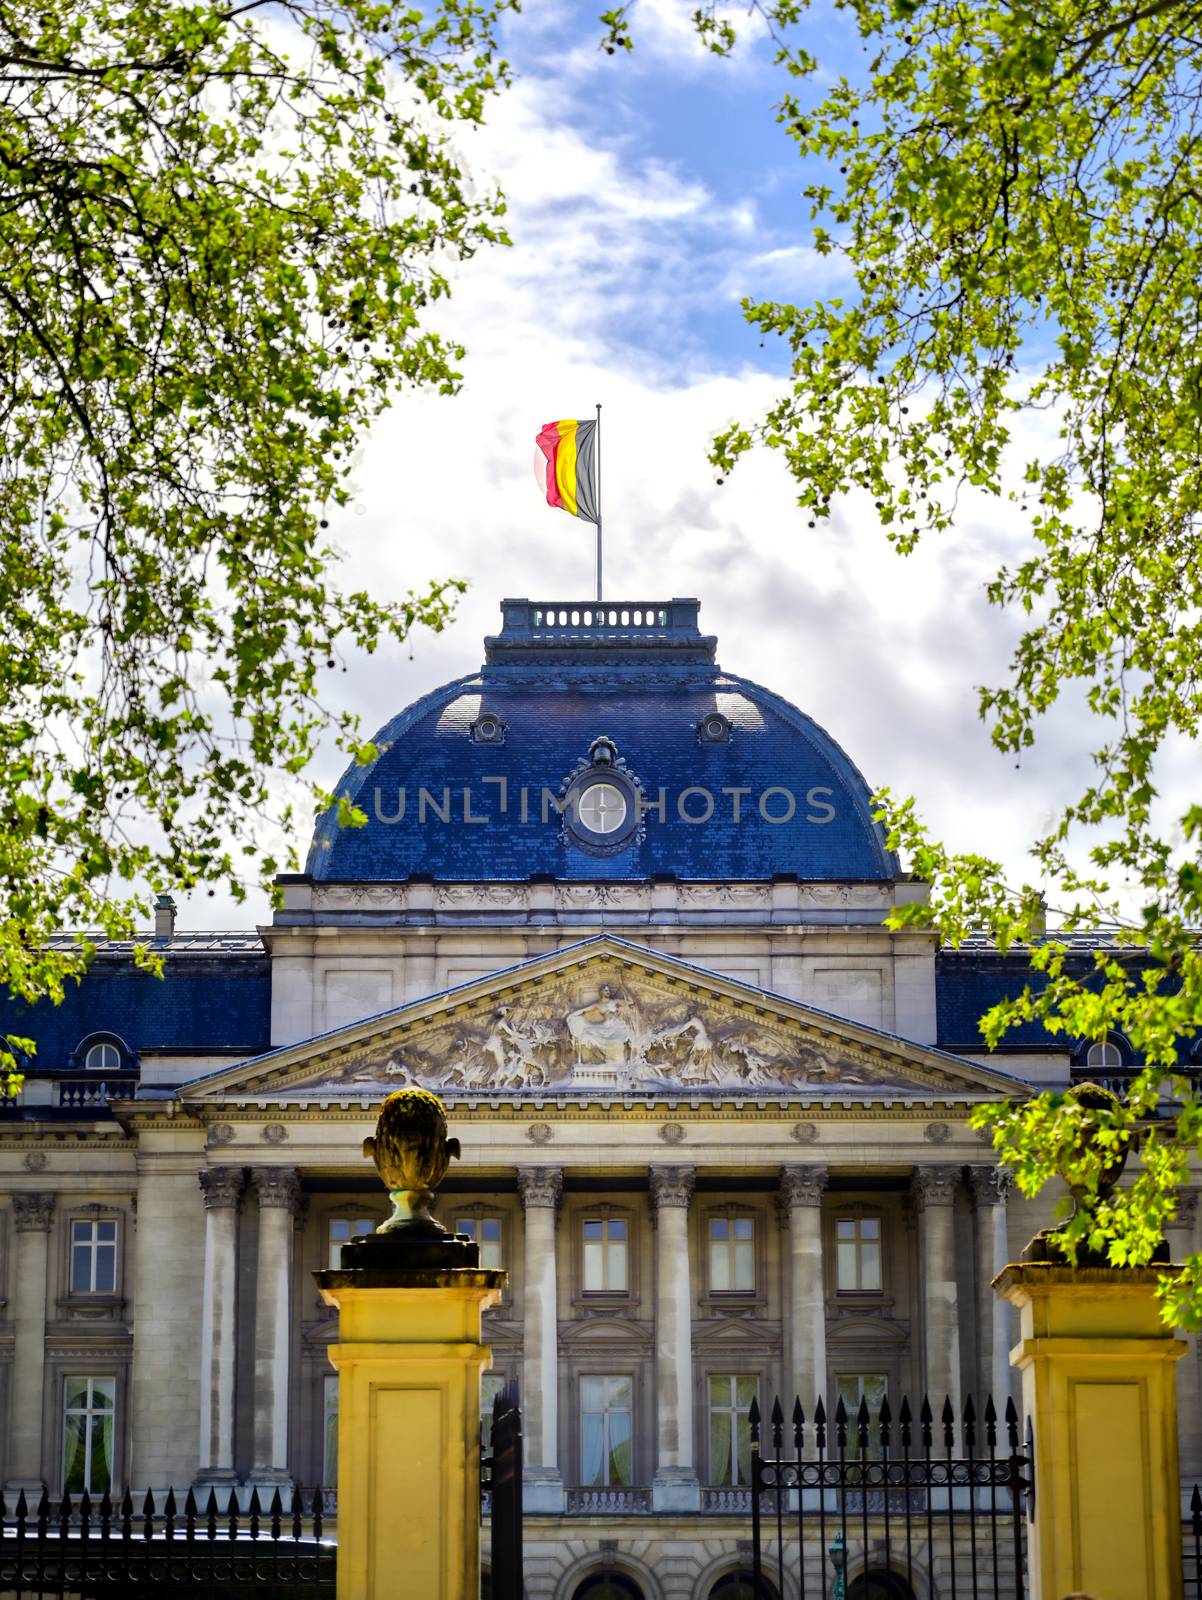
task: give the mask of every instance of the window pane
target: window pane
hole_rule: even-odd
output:
[[[860,1235],[863,1240],[877,1240],[880,1236],[880,1219],[875,1217],[866,1217],[860,1220]]]
[[[603,1410],[605,1403],[605,1378],[583,1376],[581,1380],[581,1405],[586,1410]]]
[[[753,1236],[754,1224],[752,1218],[737,1218],[734,1222],[734,1236],[736,1240],[751,1240]]]
[[[86,1470],[86,1441],[87,1421],[85,1416],[79,1413],[66,1416],[64,1426],[64,1448],[63,1455],[64,1465],[63,1484],[65,1493],[79,1494],[85,1486]]]
[[[631,1481],[631,1418],[629,1409],[618,1409],[608,1412],[609,1449],[608,1472],[608,1482],[613,1485],[628,1485]]]
[[[753,1244],[741,1241],[735,1245],[735,1279],[734,1286],[737,1291],[750,1292],[754,1291],[754,1253]]]
[[[864,1290],[880,1290],[881,1283],[880,1244],[875,1241],[869,1240],[862,1243],[860,1262],[860,1288]]]
[[[91,1494],[103,1494],[112,1487],[112,1470],[113,1418],[112,1413],[92,1418],[92,1442],[88,1488]]]
[[[854,1219],[842,1218],[836,1222],[836,1235],[838,1240],[854,1240],[856,1231]]]
[[[750,1426],[748,1415],[744,1411],[736,1414],[736,1465],[737,1473],[735,1481],[739,1484],[750,1484],[751,1478]]]
[[[88,1380],[84,1378],[69,1378],[65,1379],[65,1406],[69,1409],[85,1407],[87,1403],[88,1391]]]
[[[500,1242],[486,1241],[480,1245],[480,1259],[481,1267],[487,1269],[500,1269],[502,1265],[502,1254]]]
[[[94,1288],[99,1293],[112,1293],[116,1288],[116,1249],[114,1244],[102,1244],[97,1248]]]
[[[598,1220],[586,1220],[583,1225],[584,1229],[584,1237],[586,1241],[591,1240],[600,1240],[602,1236],[602,1223]]]
[[[596,1486],[604,1482],[604,1414],[596,1411],[587,1411],[582,1413],[581,1436],[581,1481],[583,1486]]]
[[[603,1269],[603,1246],[598,1239],[589,1239],[586,1223],[586,1241],[584,1247],[584,1287],[586,1291],[598,1291],[604,1288]]]
[[[478,1220],[473,1217],[458,1218],[457,1230],[473,1240],[478,1238]]]
[[[841,1290],[853,1290],[858,1287],[857,1274],[856,1247],[854,1241],[848,1241],[841,1238],[837,1244],[837,1287]]]
[[[711,1412],[710,1423],[710,1457],[712,1482],[719,1486],[726,1486],[732,1483],[731,1413],[727,1410],[716,1410]]]
[[[729,1405],[731,1401],[731,1390],[732,1380],[726,1376],[710,1376],[709,1381],[709,1397],[711,1406]]]
[[[757,1392],[757,1379],[754,1375],[739,1376],[734,1380],[736,1404],[741,1408],[748,1409]]]
[[[607,1379],[608,1394],[607,1403],[612,1407],[629,1411],[631,1407],[631,1379],[627,1377]]]
[[[625,1241],[627,1236],[627,1225],[625,1219],[608,1219],[608,1235],[611,1240]]]
[[[353,1229],[353,1233],[356,1235],[369,1233],[374,1231],[376,1226],[376,1222],[374,1218],[358,1218],[354,1220]]]
[[[724,1242],[713,1242],[711,1246],[710,1259],[710,1287],[715,1292],[725,1292],[731,1288],[729,1246]]]
[[[336,1485],[338,1465],[338,1377],[328,1375],[324,1380],[323,1464],[322,1473],[322,1483],[329,1487]]]
[[[92,1253],[88,1246],[76,1243],[72,1247],[71,1270],[71,1281],[70,1285],[72,1292],[90,1292],[92,1285],[91,1277]]]
[[[96,1226],[96,1233],[98,1240],[105,1242],[116,1241],[116,1221],[101,1221]]]
[[[501,1223],[499,1218],[486,1218],[481,1220],[481,1242],[500,1242],[501,1236]]]
[[[729,1226],[728,1219],[722,1218],[713,1218],[710,1222],[710,1240],[726,1240],[729,1232]]]
[[[92,1401],[93,1407],[101,1409],[112,1409],[115,1403],[115,1379],[97,1379],[92,1381]]]
[[[608,1280],[605,1287],[616,1292],[624,1292],[627,1287],[627,1248],[625,1242],[610,1242],[608,1253]]]

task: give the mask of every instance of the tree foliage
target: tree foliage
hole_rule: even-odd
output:
[[[1202,704],[1202,30],[1193,0],[841,0],[863,50],[864,71],[812,91],[803,6],[761,6],[790,77],[779,117],[815,176],[807,187],[814,247],[842,265],[838,294],[806,304],[747,303],[746,317],[791,349],[791,380],[764,417],[720,434],[712,458],[722,473],[759,443],[782,452],[812,523],[828,514],[835,496],[866,489],[889,536],[902,551],[953,526],[964,485],[1007,500],[1031,535],[1023,557],[995,575],[988,598],[1025,618],[1007,682],[982,691],[980,706],[998,750],[1017,755],[1034,744],[1047,712],[1066,696],[1097,729],[1093,768],[1082,791],[1033,844],[1037,883],[1016,893],[988,856],[953,853],[928,836],[913,802],[884,793],[880,808],[894,842],[932,886],[930,906],[908,908],[898,920],[931,923],[952,943],[973,932],[1029,948],[1033,975],[1024,995],[995,1007],[982,1022],[990,1044],[1024,1020],[1074,1041],[1121,1033],[1147,1064],[1118,1111],[1092,1114],[1050,1095],[993,1115],[997,1148],[1028,1194],[1043,1186],[1072,1146],[1074,1183],[1096,1197],[1098,1172],[1115,1149],[1139,1142],[1143,1159],[1134,1186],[1081,1210],[1066,1232],[1070,1249],[1085,1239],[1117,1261],[1146,1262],[1202,1133],[1195,1085],[1180,1070],[1202,1019],[1202,803],[1168,816],[1157,792],[1169,751],[1197,745]],[[1168,1295],[1167,1315],[1195,1324],[1202,1319],[1202,1259]],[[1035,416],[1048,446],[1028,460],[1016,460],[1016,427]],[[729,48],[720,15],[708,7],[696,19],[713,47]],[[1080,972],[1069,936],[1096,934],[1093,970]],[[1060,928],[1043,936],[1041,893],[1064,912]],[[1083,1116],[1099,1133],[1096,1153],[1080,1153]]]
[[[128,937],[144,891],[227,882],[240,895],[244,853],[268,882],[277,867],[261,825],[288,821],[280,793],[328,731],[366,760],[353,718],[330,712],[327,676],[345,646],[365,649],[447,619],[457,583],[398,598],[339,589],[327,529],[350,496],[351,452],[399,384],[454,390],[459,350],[429,325],[430,306],[447,292],[446,265],[502,238],[500,196],[476,189],[454,153],[455,128],[475,122],[508,73],[496,54],[495,23],[511,0],[440,0],[423,10],[379,0],[165,0],[0,0],[0,982],[25,999],[58,994],[87,961],[89,941],[52,941],[64,924]]]

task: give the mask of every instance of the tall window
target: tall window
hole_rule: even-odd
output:
[[[502,1222],[500,1218],[467,1216],[457,1220],[457,1231],[467,1235],[479,1244],[480,1251],[480,1267],[486,1269],[500,1269],[502,1265]]]
[[[329,1222],[328,1234],[329,1244],[328,1260],[331,1269],[336,1269],[341,1266],[342,1249],[354,1236],[374,1231],[377,1225],[377,1219],[370,1217],[332,1217]]]
[[[880,1456],[879,1412],[888,1388],[886,1375],[879,1374],[843,1374],[835,1377],[836,1396],[843,1401],[848,1420],[848,1457],[858,1453],[859,1443],[856,1421],[861,1401],[866,1401],[870,1419],[868,1447],[870,1457]]]
[[[339,1416],[338,1393],[339,1379],[337,1375],[327,1375],[323,1382],[323,1430],[322,1485],[334,1488],[337,1484],[338,1462],[338,1422]]]
[[[754,1235],[754,1218],[746,1216],[711,1217],[709,1223],[709,1286],[712,1293],[753,1293],[755,1288]]]
[[[618,1486],[631,1484],[632,1381],[629,1377],[581,1376],[581,1486]]]
[[[836,1278],[838,1292],[879,1292],[882,1286],[881,1257],[881,1220],[879,1216],[865,1215],[861,1216],[844,1216],[836,1218]]]
[[[621,1218],[585,1219],[583,1223],[583,1275],[585,1293],[626,1293],[628,1288],[628,1258],[627,1221]]]
[[[116,1285],[117,1224],[116,1220],[74,1220],[71,1224],[71,1248],[70,1289],[72,1293],[114,1293]]]
[[[711,1481],[716,1486],[749,1485],[751,1477],[750,1433],[749,1410],[757,1391],[757,1378],[747,1375],[711,1375],[708,1381]]]
[[[64,1387],[63,1491],[77,1495],[86,1489],[91,1494],[102,1494],[112,1488],[115,1398],[116,1379],[109,1377],[67,1377]]]

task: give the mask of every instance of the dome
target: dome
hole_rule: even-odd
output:
[[[374,738],[379,754],[369,766],[349,768],[337,788],[368,816],[364,827],[341,828],[332,810],[318,819],[306,871],[316,881],[369,882],[427,878],[444,881],[647,879],[664,874],[692,880],[763,880],[786,874],[807,881],[890,880],[900,875],[896,859],[886,848],[865,781],[834,740],[798,709],[765,688],[722,671],[715,661],[716,641],[699,633],[697,600],[592,605],[504,600],[502,633],[487,640],[484,668],[430,693],[390,721]]]

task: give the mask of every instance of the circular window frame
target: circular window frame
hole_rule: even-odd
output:
[[[564,798],[563,813],[564,836],[569,843],[590,854],[603,857],[615,855],[625,850],[635,841],[641,830],[642,819],[637,786],[622,769],[605,764],[590,766],[574,778]],[[603,833],[590,828],[580,815],[580,802],[590,790],[602,784],[618,792],[625,805],[625,815],[613,830]]]

